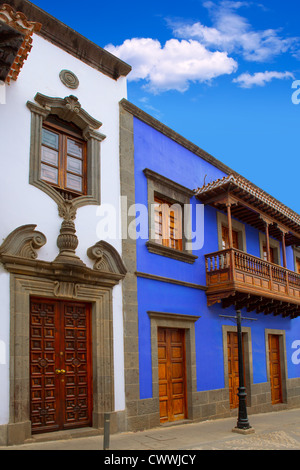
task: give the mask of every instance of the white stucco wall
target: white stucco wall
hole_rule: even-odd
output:
[[[31,114],[26,105],[26,101],[33,101],[37,92],[50,96],[63,98],[72,94],[77,96],[82,107],[92,116],[104,124],[99,130],[107,137],[101,144],[101,203],[110,203],[116,208],[118,213],[120,192],[119,171],[119,101],[127,96],[126,87],[126,78],[122,77],[116,81],[94,69],[39,36],[33,35],[33,46],[16,82],[12,82],[5,90],[6,104],[0,104],[1,174],[0,197],[1,211],[0,244],[12,230],[24,224],[37,224],[37,229],[46,235],[48,243],[37,252],[39,259],[51,261],[58,255],[58,249],[56,243],[62,220],[59,216],[56,203],[43,192],[29,184],[29,159]],[[0,364],[0,424],[6,424],[8,420],[8,401],[9,385],[8,381],[9,321],[9,274],[1,268],[0,277],[1,310],[0,317],[0,339],[6,346],[6,355],[5,364]],[[124,408],[124,396],[122,294],[121,286],[115,286],[113,294],[114,329],[114,342],[118,350],[115,354],[115,402],[117,410]],[[90,268],[93,264],[86,254],[87,248],[95,244],[99,239],[97,235],[97,226],[99,219],[96,206],[86,206],[78,209],[75,224],[79,243],[76,253]],[[60,82],[59,74],[62,69],[68,69],[76,74],[80,83],[76,90],[69,89]],[[106,239],[121,253],[121,239]]]

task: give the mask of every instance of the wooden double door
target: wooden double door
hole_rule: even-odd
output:
[[[173,328],[162,328],[158,327],[158,354],[159,388],[160,418],[161,423],[181,420],[187,418],[186,387],[186,371],[185,348],[185,330]]]
[[[91,310],[89,304],[72,302],[40,299],[31,299],[30,324],[30,381],[31,413],[32,433],[39,433],[88,426],[92,423],[92,380],[91,347]]]

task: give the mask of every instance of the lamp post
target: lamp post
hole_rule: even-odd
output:
[[[238,416],[237,425],[234,431],[241,432],[254,432],[250,426],[247,414],[246,399],[247,395],[245,386],[244,381],[244,370],[243,359],[242,338],[241,315],[241,311],[237,310],[237,314],[236,318],[237,324],[238,349],[239,378],[239,387],[238,391],[239,403]]]
[[[237,426],[232,429],[233,432],[236,432],[246,434],[254,433],[256,431],[250,426],[247,414],[246,399],[247,395],[245,386],[244,381],[244,370],[243,357],[242,334],[242,328],[241,323],[242,319],[241,315],[241,311],[237,309],[236,316],[222,315],[218,315],[227,319],[232,319],[236,321],[237,327],[238,351],[239,377],[239,386],[238,390],[239,404]],[[242,318],[245,320],[252,321],[256,321],[256,319],[250,318]]]

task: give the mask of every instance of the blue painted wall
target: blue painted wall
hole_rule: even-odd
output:
[[[218,315],[232,315],[236,312],[231,308],[223,310],[219,304],[208,308],[205,292],[196,289],[138,277],[137,283],[138,291],[140,383],[140,398],[152,398],[152,376],[150,320],[146,311],[159,311],[201,316],[195,325],[197,377],[197,391],[203,391],[224,388],[224,371],[222,325],[233,324]],[[147,179],[142,171],[148,168],[190,189],[202,186],[205,178],[206,183],[224,177],[224,173],[191,152],[134,117],[135,181],[135,191],[136,203],[147,205]],[[193,265],[148,252],[144,239],[137,239],[137,271],[204,285],[206,284],[204,255],[218,250],[217,221],[217,213],[214,208],[207,206],[204,211],[204,247],[193,253],[199,257]],[[300,338],[300,319],[293,320],[242,311],[242,315],[257,320],[252,322],[244,322],[245,326],[251,326],[253,362],[253,383],[267,382],[267,373],[265,343],[265,328],[286,330],[286,338],[288,378],[300,377],[300,364],[292,363],[292,355],[297,350],[292,348],[293,343]],[[259,240],[259,232],[251,226],[246,225],[246,233],[247,253],[260,257]],[[287,264],[289,269],[294,270],[293,249],[287,248]],[[198,202],[193,197],[191,201],[194,209]]]

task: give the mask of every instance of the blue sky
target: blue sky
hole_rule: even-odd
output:
[[[299,100],[292,99],[300,86],[300,47],[300,33],[299,29],[300,3],[295,0],[232,1],[228,0],[166,0],[143,2],[137,0],[106,2],[93,0],[66,2],[55,0],[35,0],[34,3],[97,44],[118,56],[134,68],[128,78],[128,100],[147,112],[220,160],[296,211],[300,213],[299,183],[300,159],[300,104],[296,104]]]

